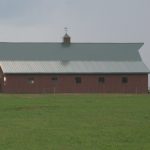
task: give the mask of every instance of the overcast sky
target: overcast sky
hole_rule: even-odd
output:
[[[0,41],[23,42],[31,42],[35,41],[39,42],[61,42],[64,34],[64,27],[68,26],[69,30],[68,32],[72,39],[72,42],[143,42],[145,43],[143,47],[140,51],[145,62],[150,69],[150,62],[149,58],[150,54],[150,0],[0,0]]]

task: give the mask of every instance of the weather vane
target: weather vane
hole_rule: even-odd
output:
[[[64,29],[66,33],[68,32],[68,28],[66,26]]]

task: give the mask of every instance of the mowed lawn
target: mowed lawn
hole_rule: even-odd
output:
[[[0,95],[0,150],[150,150],[150,95],[104,95],[92,94],[90,95]]]

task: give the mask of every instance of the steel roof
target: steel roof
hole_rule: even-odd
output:
[[[66,45],[62,43],[0,43],[0,65],[4,73],[149,73],[149,70],[142,61],[141,56],[140,58],[139,50],[144,43],[72,43]]]
[[[66,44],[58,43],[0,43],[0,60],[15,60],[20,61],[18,60],[29,61],[90,61],[88,60],[95,61],[141,61],[141,58],[138,51],[144,43],[73,43],[65,45]]]
[[[149,73],[149,69],[147,68],[143,62],[139,61],[134,61],[136,62],[130,61],[131,62],[124,61],[120,62],[119,60],[118,62],[112,61],[0,61],[0,65],[3,71],[3,73],[9,73],[13,74],[17,73]]]

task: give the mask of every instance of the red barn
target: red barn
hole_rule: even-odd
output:
[[[0,92],[3,93],[147,93],[148,89],[148,76],[149,70],[142,61],[138,50],[142,47],[143,43],[70,43],[70,37],[66,34],[63,39],[63,43],[0,43]]]

